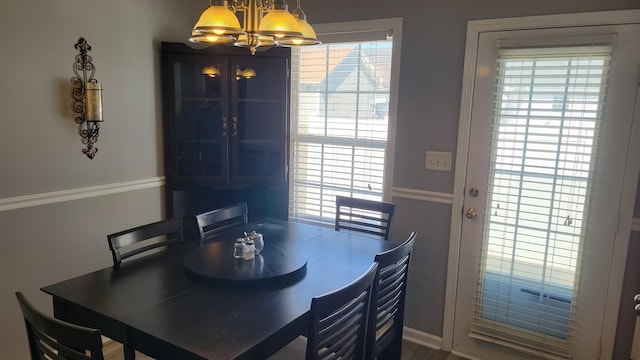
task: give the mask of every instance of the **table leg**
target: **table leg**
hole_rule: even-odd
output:
[[[129,329],[125,329],[124,340],[123,344],[124,354],[124,360],[134,360],[135,358],[135,352],[132,341],[132,337],[131,333]]]

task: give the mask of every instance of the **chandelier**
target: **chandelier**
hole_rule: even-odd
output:
[[[277,46],[281,47],[319,44],[315,32],[306,20],[306,16],[300,6],[300,0],[297,0],[297,8],[290,14],[286,0],[210,0],[210,5],[201,15],[194,27],[189,41],[196,43],[217,44],[231,45],[248,48],[254,55],[257,48],[266,48]]]

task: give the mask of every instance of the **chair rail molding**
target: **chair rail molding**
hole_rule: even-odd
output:
[[[415,189],[394,187],[392,189],[392,196],[395,197],[431,202],[447,204],[453,204],[453,194],[447,193],[435,192]]]
[[[24,208],[70,201],[84,199],[101,196],[162,186],[165,184],[165,176],[155,177],[114,183],[85,187],[22,196],[0,199],[0,212],[14,210]]]

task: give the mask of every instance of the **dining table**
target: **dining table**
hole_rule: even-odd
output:
[[[376,254],[393,248],[398,244],[352,232],[336,231],[330,227],[273,219],[264,219],[226,230],[212,239],[193,240],[123,263],[119,270],[108,267],[43,287],[42,291],[52,296],[54,315],[58,319],[100,330],[102,334],[124,344],[127,350],[124,358],[132,358],[134,349],[157,359],[265,359],[308,330],[310,306],[312,298],[343,287],[363,274],[374,260]],[[263,235],[264,245],[261,254],[250,260],[233,258],[234,240],[254,231]]]

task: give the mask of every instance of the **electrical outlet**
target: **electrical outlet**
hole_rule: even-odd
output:
[[[425,169],[429,170],[444,171],[451,172],[452,153],[448,152],[442,152],[426,151],[425,164]]]

